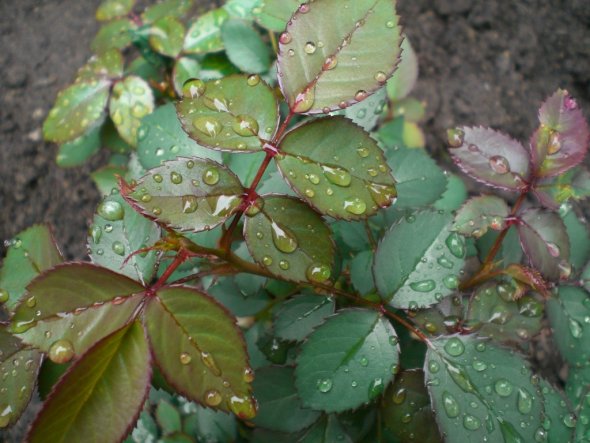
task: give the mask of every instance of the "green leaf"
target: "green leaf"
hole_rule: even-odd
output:
[[[585,319],[590,318],[590,296],[584,289],[571,286],[560,286],[558,297],[551,298],[547,304],[547,313],[552,328],[554,332],[553,337],[560,352],[564,359],[572,365],[578,366],[587,365],[590,358],[590,327]]]
[[[439,210],[450,211],[457,211],[468,198],[468,193],[465,185],[461,178],[454,174],[446,174],[447,178],[447,187],[441,198],[434,203],[434,207]]]
[[[252,419],[256,412],[254,402],[250,395],[252,376],[241,332],[225,309],[208,296],[194,289],[186,287],[170,287],[159,290],[147,307],[145,320],[152,349],[156,361],[168,383],[181,394],[201,404],[232,412],[242,419]]]
[[[182,427],[181,418],[180,414],[172,404],[165,400],[161,400],[157,405],[155,413],[157,421],[164,434],[170,434],[176,432],[181,431]]]
[[[253,10],[257,23],[264,28],[274,32],[281,32],[285,30],[288,21],[297,10],[301,3],[301,0],[261,0],[260,5]]]
[[[237,178],[229,169],[211,160],[195,158],[183,158],[166,162],[162,166],[150,170],[147,175],[138,181],[132,192],[126,198],[145,215],[180,231],[197,231],[209,230],[222,223],[234,213],[242,201],[241,196],[244,191]]]
[[[344,8],[339,0],[328,0],[304,5],[296,12],[280,39],[278,69],[281,76],[281,88],[291,109],[298,113],[316,113],[341,109],[362,100],[384,85],[396,68],[400,56],[401,32],[393,1],[385,0],[358,0]]]
[[[295,387],[294,368],[269,366],[256,371],[256,378],[253,383],[254,393],[258,401],[259,411],[254,421],[256,426],[270,430],[290,433],[299,431],[313,424],[320,416],[320,412],[305,408],[302,404]]]
[[[443,194],[447,186],[447,178],[443,171],[429,155],[423,149],[408,148],[401,146],[386,150],[387,163],[392,170],[399,196],[395,206],[397,209],[425,207],[437,201]],[[386,128],[384,127],[380,131],[380,137]]]
[[[91,177],[98,189],[100,193],[104,196],[110,195],[113,189],[118,189],[118,183],[117,176],[125,176],[127,169],[123,167],[120,167],[111,165],[107,165],[91,173]]]
[[[261,265],[274,275],[279,276],[283,279],[293,281],[324,283],[328,281],[330,277],[334,254],[334,246],[331,239],[329,229],[320,216],[307,207],[303,202],[294,198],[278,196],[263,196],[264,202],[263,206],[257,214],[246,218],[244,226],[244,235],[252,257]]]
[[[589,421],[590,413],[590,393],[585,393],[584,397],[580,404],[580,409],[578,412],[578,419],[575,434],[575,442],[588,442],[590,438],[590,419]]]
[[[142,15],[142,18],[145,23],[152,23],[166,16],[181,17],[189,11],[193,5],[193,0],[164,0],[145,9]]]
[[[135,4],[135,0],[103,0],[99,6],[96,12],[96,19],[99,21],[108,21],[124,16],[130,12]]]
[[[132,432],[125,442],[126,443],[143,443],[151,441],[155,441],[158,436],[158,425],[152,417],[148,412],[144,410],[140,414],[140,415]]]
[[[506,225],[506,219],[510,214],[510,210],[507,204],[502,198],[490,195],[483,195],[478,197],[474,197],[469,200],[460,208],[455,217],[455,221],[453,226],[453,230],[465,236],[472,236],[478,239],[485,234],[489,228],[498,231],[505,229]]]
[[[200,16],[190,27],[187,32],[184,42],[183,49],[185,53],[194,54],[200,54],[221,51],[223,48],[223,43],[221,37],[221,28],[223,24],[229,17],[228,13],[224,8],[219,8],[210,11]]]
[[[234,416],[226,414],[222,412],[213,410],[191,403],[195,410],[192,414],[185,419],[183,428],[185,432],[196,437],[198,442],[207,442],[207,438],[213,442],[223,443],[236,441],[237,431],[236,420]],[[192,432],[189,428],[191,422],[195,428]],[[144,443],[142,440],[140,443]]]
[[[363,251],[354,256],[350,263],[350,274],[351,280],[355,288],[363,295],[369,294],[375,290],[375,283],[372,271],[374,251]]]
[[[570,170],[555,177],[539,181],[534,192],[544,206],[554,209],[571,199],[578,201],[584,200],[590,196],[590,171],[583,167],[578,166]]]
[[[124,68],[124,61],[121,53],[118,49],[112,48],[97,55],[92,56],[87,63],[78,70],[76,82],[90,82],[94,80],[109,79],[114,79],[122,76]]]
[[[255,16],[253,10],[259,7],[262,0],[227,0],[223,6],[229,14],[230,16],[240,18],[247,19],[251,19]]]
[[[101,131],[101,126],[96,126],[88,131],[88,132],[75,139],[60,146],[56,159],[57,166],[64,168],[80,166],[83,164],[101,148],[101,141],[100,137]]]
[[[229,277],[221,279],[221,281],[208,289],[209,294],[229,310],[234,316],[245,317],[255,315],[267,306],[270,301],[269,296],[261,289],[265,279],[262,277],[252,275],[242,274],[235,277]]]
[[[407,97],[413,89],[417,81],[418,75],[418,62],[416,54],[407,36],[404,33],[401,45],[401,60],[397,69],[387,83],[387,94],[390,99],[394,101],[398,101]]]
[[[2,327],[0,331],[0,374],[0,391],[2,395],[0,402],[0,429],[13,425],[19,418],[27,406],[33,393],[42,355],[36,350],[24,347],[16,337],[10,334]]]
[[[273,90],[256,75],[244,76],[233,75],[219,80],[204,83],[199,80],[187,85],[188,93],[177,105],[177,111],[185,131],[200,144],[214,149],[234,151],[257,151],[262,150],[267,141],[272,139],[276,131],[279,119],[278,105]]]
[[[396,438],[401,443],[417,442],[424,443],[442,443],[443,441],[436,426],[433,425],[435,417],[432,411],[427,389],[424,384],[424,374],[422,370],[407,370],[399,374],[394,382],[385,393],[382,412],[384,425]]]
[[[178,58],[175,62],[172,74],[172,79],[175,92],[178,96],[182,96],[183,92],[183,86],[189,79],[198,77],[201,70],[201,66],[198,60],[189,56],[184,56]]]
[[[113,93],[109,103],[109,108],[110,116],[121,137],[132,146],[137,146],[138,131],[142,118],[153,112],[155,106],[153,94],[151,88],[144,80],[137,76],[132,75],[117,83],[113,86]]]
[[[32,443],[40,442],[99,441],[120,441],[125,437],[130,427],[136,420],[148,391],[151,373],[150,354],[142,326],[135,322],[128,326],[119,330],[101,341],[72,366],[56,386],[47,400],[29,432],[27,440]]]
[[[551,423],[551,433],[554,429],[561,434],[558,438],[547,441],[564,442],[571,440],[571,429],[563,429],[563,420],[568,420],[569,410],[553,401],[560,396],[546,381],[533,374],[527,361],[518,354],[498,347],[472,336],[451,336],[433,340],[427,354],[425,365],[426,382],[439,428],[446,441],[455,442],[523,442],[544,441],[547,437],[546,423]]]
[[[399,363],[399,352],[397,335],[390,323],[377,312],[358,309],[347,309],[338,312],[312,333],[302,347],[298,358],[295,372],[296,378],[296,386],[304,406],[327,412],[338,412],[356,408],[373,400],[384,392],[385,388],[392,380]]]
[[[489,337],[499,342],[511,342],[516,343],[529,340],[541,330],[541,322],[543,317],[544,305],[529,294],[516,301],[513,300],[514,291],[508,284],[497,284],[491,283],[478,288],[467,309],[465,318],[469,325],[470,330],[475,331],[481,336]]]
[[[220,162],[222,157],[219,153],[201,146],[189,137],[183,130],[175,110],[174,104],[170,103],[157,108],[154,112],[143,119],[138,134],[138,140],[137,153],[142,166],[148,169],[154,168],[161,165],[164,161],[173,160],[179,157],[197,157],[205,159],[209,159]]]
[[[328,415],[321,419],[305,433],[301,438],[296,441],[299,443],[328,443],[332,442],[353,443],[353,441],[342,426],[337,416],[333,415]]]
[[[366,131],[370,131],[376,127],[384,111],[387,100],[385,88],[379,88],[373,95],[362,101],[334,114],[344,115]]]
[[[297,128],[286,135],[280,146],[280,153],[276,158],[281,172],[298,194],[321,213],[337,218],[352,220],[364,218],[376,213],[380,207],[390,206],[397,195],[394,181],[381,151],[374,140],[364,131],[343,117],[318,119]]]
[[[132,41],[132,32],[137,29],[137,25],[132,20],[125,18],[117,20],[111,21],[102,26],[93,40],[91,44],[91,49],[96,53],[102,53],[110,49],[123,49],[129,46]]]
[[[496,256],[496,260],[502,260],[504,267],[514,263],[519,264],[521,263],[523,255],[522,249],[516,228],[511,226],[509,229],[505,239],[501,246],[500,250]],[[481,261],[483,262],[493,246],[500,233],[496,231],[488,231],[488,233],[479,239],[477,239],[476,246],[478,250],[478,255]]]
[[[294,341],[302,341],[318,326],[324,322],[326,318],[333,314],[335,309],[335,301],[330,297],[326,297],[313,294],[302,294],[292,298],[281,305],[273,314],[273,320],[274,330],[277,337],[283,340]]]
[[[559,213],[565,225],[570,245],[570,254],[569,261],[576,270],[581,270],[590,258],[590,235],[585,218],[579,218],[571,204],[565,203],[560,208]]]
[[[517,225],[518,232],[524,253],[525,253],[533,266],[547,278],[551,280],[559,280],[564,264],[567,264],[570,256],[570,244],[565,225],[558,214],[548,211],[535,208],[526,210],[520,217],[522,222]]]
[[[55,267],[41,275],[28,286],[26,295],[22,303],[18,305],[12,318],[11,332],[17,333],[24,343],[31,345],[49,354],[49,358],[56,363],[64,363],[83,353],[104,337],[122,327],[137,315],[136,310],[143,298],[143,287],[129,278],[87,263],[70,263]]]
[[[157,256],[155,251],[144,253],[134,254],[135,252],[153,245],[160,237],[160,230],[158,226],[132,209],[118,193],[106,197],[100,204],[89,231],[87,242],[90,257],[93,263],[127,276],[144,284],[149,284],[154,275]]]
[[[263,41],[259,32],[252,26],[243,20],[237,19],[229,19],[223,25],[221,31],[221,38],[229,60],[243,72],[261,74],[269,70],[271,62],[271,56],[270,49],[267,44]]]
[[[185,33],[184,25],[177,19],[171,16],[166,16],[157,20],[149,30],[149,43],[153,50],[163,55],[174,58],[178,56],[182,50]]]
[[[100,123],[104,116],[109,93],[110,82],[105,80],[89,82],[80,82],[72,85],[59,93],[55,104],[49,113],[43,125],[43,132],[46,140],[58,143],[64,143],[78,138]]]
[[[418,212],[402,219],[386,233],[377,250],[373,269],[376,285],[380,295],[396,308],[407,309],[414,309],[427,307],[440,301],[445,297],[455,292],[459,283],[459,274],[463,267],[466,251],[464,238],[458,234],[451,231],[452,216],[447,213],[432,210]]]
[[[64,261],[50,229],[47,225],[35,225],[18,234],[13,240],[7,243],[7,252],[0,270],[0,303],[12,310],[17,302],[23,295],[28,284],[42,272],[59,264]]]

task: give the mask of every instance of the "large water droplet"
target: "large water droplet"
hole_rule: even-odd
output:
[[[194,195],[184,195],[186,196],[182,196],[182,212],[186,214],[193,213],[198,209],[198,198]]]
[[[9,405],[1,402],[0,407],[0,428],[4,428],[7,427],[10,421],[13,411],[12,406]]]
[[[445,351],[451,356],[456,357],[462,355],[465,349],[463,342],[457,337],[451,337],[444,346]]]
[[[297,113],[303,113],[308,111],[312,108],[315,101],[315,93],[313,88],[299,94],[296,98],[293,108],[293,111]]]
[[[577,339],[581,338],[583,334],[583,328],[581,324],[577,321],[571,318],[570,317],[568,324],[570,332],[572,336],[573,337]]]
[[[367,206],[365,202],[361,199],[357,197],[353,197],[345,200],[344,203],[344,209],[348,212],[355,215],[361,215],[365,213]]]
[[[467,414],[466,416],[465,414],[463,421],[463,425],[467,430],[474,431],[480,428],[481,427],[481,423],[479,419],[474,416]]]
[[[102,229],[99,227],[101,226],[93,225],[90,228],[89,233],[91,237],[93,240],[94,244],[98,244],[100,241],[102,234]]]
[[[445,255],[443,255],[437,259],[437,263],[444,268],[448,269],[452,269],[454,265],[452,260],[448,259]]]
[[[121,220],[124,216],[124,209],[122,205],[117,201],[105,200],[98,206],[97,211],[98,215],[105,219],[109,221],[116,221]]]
[[[250,420],[255,417],[257,408],[255,402],[252,398],[248,397],[242,397],[234,396],[230,398],[229,405],[231,411],[237,416],[241,419],[246,420]]]
[[[205,170],[202,176],[202,179],[205,184],[212,186],[218,183],[220,178],[220,176],[219,171],[215,168],[207,168],[209,169]]]
[[[308,267],[306,272],[306,276],[309,280],[313,282],[322,283],[328,280],[331,275],[331,271],[329,267],[325,265],[321,264],[313,264]]]
[[[286,253],[293,253],[297,249],[298,245],[295,235],[286,228],[280,225],[275,222],[271,222],[271,231],[273,242],[279,251]]]
[[[557,153],[561,150],[562,146],[562,145],[559,133],[556,132],[551,135],[548,146],[547,150],[547,154],[549,155],[553,155]]]
[[[205,93],[206,89],[206,85],[202,80],[198,79],[188,79],[183,85],[182,91],[183,97],[188,98],[197,98],[201,96]]]
[[[170,175],[170,180],[173,184],[177,184],[177,185],[182,183],[183,179],[182,175],[180,173],[173,171],[172,171]]]
[[[407,397],[407,393],[406,389],[402,387],[395,391],[392,398],[393,403],[398,404],[398,405],[403,403]]]
[[[317,49],[317,48],[314,42],[308,41],[304,46],[304,52],[309,55],[311,55],[315,53]]]
[[[279,42],[284,45],[285,45],[289,44],[292,40],[292,37],[290,33],[288,32],[284,32],[280,35],[279,40]]]
[[[118,241],[114,241],[112,244],[112,249],[114,253],[120,256],[126,255],[125,254],[125,247],[122,242]]]
[[[259,131],[259,126],[257,120],[252,117],[248,115],[238,115],[235,120],[232,127],[235,133],[243,137],[257,136]]]
[[[201,351],[201,359],[204,365],[211,370],[211,371],[214,375],[219,376],[221,375],[221,371],[217,365],[212,355],[208,352],[203,351],[202,353]]]
[[[4,289],[0,289],[0,304],[7,302],[9,298],[9,293],[8,291]]]
[[[503,175],[511,171],[509,161],[505,157],[497,155],[498,156],[493,156],[489,159],[489,163],[492,170],[499,175]]]
[[[210,117],[204,116],[195,118],[192,123],[195,128],[202,133],[207,136],[212,137],[216,137],[222,130],[222,125],[217,119]]]
[[[257,86],[260,82],[260,76],[256,74],[251,74],[253,75],[248,76],[247,80],[247,84],[250,86]]]
[[[557,258],[559,257],[561,252],[559,246],[556,244],[552,242],[548,242],[546,245],[549,253],[552,257]]]
[[[179,359],[182,365],[187,365],[191,362],[192,358],[189,353],[184,352],[180,354]]]
[[[455,257],[460,258],[464,258],[466,251],[465,244],[462,237],[458,233],[454,232],[447,237],[445,242],[449,250]]]
[[[377,205],[381,207],[387,207],[391,205],[395,200],[397,196],[397,191],[394,186],[377,184],[375,183],[369,183],[368,188],[371,196]]]
[[[336,166],[322,165],[321,167],[324,174],[328,181],[335,185],[342,187],[346,187],[350,186],[352,178],[350,173],[346,170],[342,168]]]
[[[464,143],[464,139],[465,133],[460,129],[449,129],[447,132],[447,139],[448,143],[451,148],[457,148],[461,147]]]
[[[453,275],[448,275],[443,278],[443,283],[446,288],[453,290],[453,289],[457,289],[459,285],[459,281],[457,276]]]
[[[384,390],[385,385],[382,378],[374,378],[369,385],[368,392],[369,399],[373,399],[382,394]]]
[[[527,414],[531,412],[533,403],[533,398],[527,390],[523,388],[519,388],[517,395],[517,408],[521,414]]]
[[[411,283],[410,288],[418,292],[429,292],[435,289],[436,285],[435,281],[430,279],[426,280]]]
[[[460,410],[459,405],[457,401],[451,393],[445,391],[442,396],[444,411],[445,409],[446,415],[450,418],[455,418],[459,416]]]
[[[248,367],[249,368],[245,368],[243,374],[243,380],[247,383],[251,383],[254,381],[255,375],[255,374],[254,370]]]
[[[317,386],[318,390],[323,393],[327,393],[328,392],[332,389],[333,383],[331,379],[330,378],[326,378],[318,381]]]
[[[513,386],[508,380],[504,379],[500,379],[496,381],[494,385],[494,389],[497,394],[502,397],[507,397],[511,395],[513,391]]]
[[[50,348],[48,355],[51,361],[57,364],[61,364],[69,362],[74,356],[74,349],[72,344],[69,340],[61,339],[53,343]]]
[[[222,399],[222,396],[220,392],[214,389],[210,390],[208,390],[205,394],[205,403],[209,406],[213,407],[217,406],[221,403]]]

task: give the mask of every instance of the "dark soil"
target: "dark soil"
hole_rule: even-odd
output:
[[[478,124],[495,127],[520,139],[526,139],[536,125],[536,111],[543,99],[559,87],[569,89],[590,117],[590,0],[399,0],[399,10],[407,33],[419,56],[421,75],[415,95],[429,103],[425,128],[429,148],[437,152],[443,150],[445,129],[457,124]],[[63,171],[55,166],[56,146],[42,142],[41,125],[58,92],[72,81],[76,71],[90,55],[89,44],[98,27],[93,14],[100,0],[0,0],[0,239],[7,239],[34,223],[48,222],[54,226],[57,239],[67,258],[84,258],[87,224],[100,197],[89,177],[89,173],[106,160],[100,155],[84,168]]]

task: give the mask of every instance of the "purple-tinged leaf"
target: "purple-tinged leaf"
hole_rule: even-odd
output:
[[[588,145],[590,138],[590,132],[586,121],[576,101],[564,90],[559,90],[544,103],[539,112],[540,127],[533,136],[530,147],[533,167],[538,170],[538,176],[547,177],[559,175],[582,162],[588,150]]]
[[[523,249],[533,267],[540,271],[543,276],[550,280],[558,280],[560,277],[560,270],[568,263],[570,252],[570,246],[566,228],[561,218],[556,213],[540,209],[530,209],[522,214],[518,226],[518,231]]]
[[[4,304],[8,309],[13,309],[17,302],[25,292],[26,287],[37,275],[46,270],[61,263],[63,259],[50,228],[45,225],[35,225],[18,234],[9,244],[7,253],[0,271],[0,305]]]
[[[160,290],[147,306],[145,320],[153,355],[167,382],[183,395],[203,405],[231,412],[244,419],[252,419],[256,413],[256,405],[252,397],[250,384],[253,379],[253,373],[249,365],[245,346],[241,332],[228,312],[212,298],[194,289],[186,287],[168,287]]]
[[[243,189],[237,177],[227,167],[208,159],[195,158],[180,158],[166,162],[161,166],[150,170],[147,175],[140,179],[132,189],[123,189],[123,195],[132,206],[149,218],[178,230],[198,232],[211,229],[223,222],[235,212],[242,200]]]
[[[46,442],[64,443],[73,441],[114,442],[122,441],[135,423],[148,392],[151,375],[151,358],[144,330],[140,323],[135,322],[128,326],[119,330],[102,340],[72,365],[54,388],[29,432],[27,441],[31,443]]]
[[[459,210],[455,217],[453,230],[463,235],[479,238],[485,234],[489,228],[499,231],[506,227],[506,219],[510,213],[510,209],[503,199],[495,196],[487,195],[484,195],[468,200]]]
[[[9,426],[16,422],[28,404],[34,389],[41,359],[41,354],[36,350],[24,347],[20,340],[6,331],[3,325],[0,326],[0,429]]]
[[[401,39],[401,31],[395,9],[395,2],[388,0],[358,0],[344,4],[339,0],[325,0],[302,4],[289,22],[286,30],[279,39],[278,69],[280,86],[292,111],[298,113],[310,113],[331,112],[361,101],[384,85],[395,69],[399,61]]]
[[[561,204],[566,202],[571,199],[576,201],[580,201],[590,197],[590,171],[584,167],[577,167],[555,177],[547,178],[537,183],[534,190],[535,194],[543,206],[547,207],[556,211]]]
[[[463,127],[448,131],[448,135],[451,154],[455,163],[468,175],[480,182],[490,186],[512,191],[519,191],[526,187],[530,172],[529,155],[525,148],[520,143],[505,135],[492,129],[480,127]]]
[[[11,328],[25,343],[30,344],[48,353],[53,361],[63,363],[83,353],[99,340],[126,324],[136,315],[136,311],[144,296],[142,285],[124,276],[100,267],[86,263],[71,263],[58,266],[42,274],[29,285],[21,303],[17,307],[13,316]]]

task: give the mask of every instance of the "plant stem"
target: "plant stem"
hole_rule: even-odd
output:
[[[277,42],[276,37],[273,31],[269,31],[269,36],[272,47],[275,54],[278,54],[279,51]]]
[[[190,255],[184,250],[180,250],[172,263],[170,264],[162,275],[149,289],[150,292],[154,293],[164,285],[169,278],[175,271]]]

